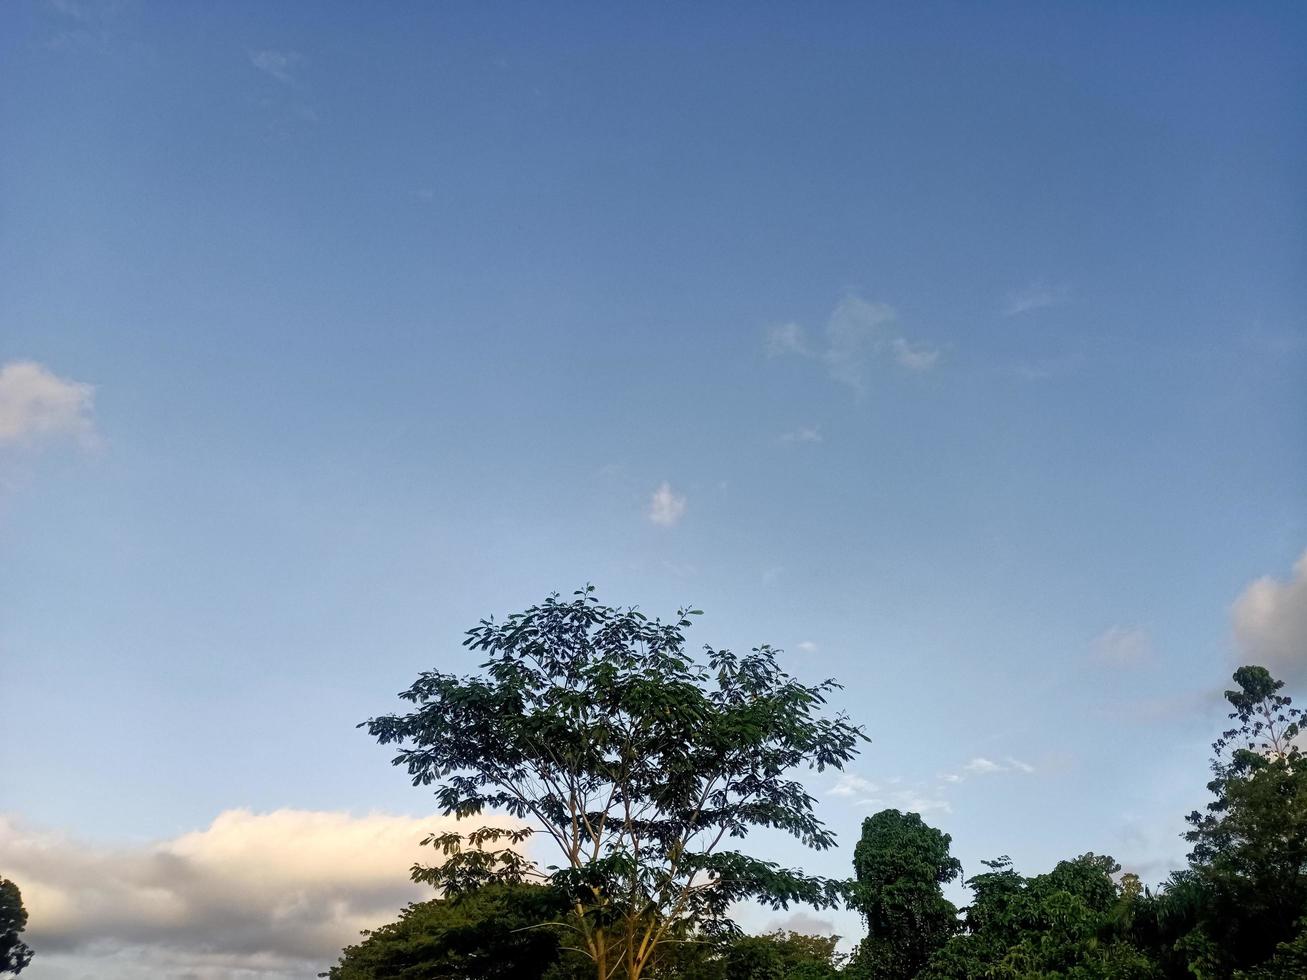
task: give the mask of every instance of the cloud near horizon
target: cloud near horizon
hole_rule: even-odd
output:
[[[26,937],[40,955],[76,964],[88,957],[130,960],[137,955],[165,956],[181,976],[231,976],[236,969],[262,976],[303,976],[307,968],[323,969],[363,930],[393,920],[408,902],[432,897],[433,891],[408,880],[414,862],[430,863],[438,855],[418,842],[429,832],[451,830],[454,819],[284,809],[262,814],[236,808],[219,814],[207,828],[145,845],[113,847],[73,839],[64,834],[29,828],[12,818],[0,815],[0,869],[20,886],[30,918]],[[518,824],[510,818],[499,818],[505,826]]]

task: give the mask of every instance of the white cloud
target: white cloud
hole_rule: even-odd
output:
[[[911,370],[924,371],[934,367],[939,357],[939,350],[910,341],[899,331],[896,311],[885,303],[868,301],[851,292],[837,304],[826,322],[823,345],[811,344],[803,327],[795,322],[769,327],[764,345],[769,356],[794,355],[816,359],[824,363],[831,378],[858,391],[863,390],[869,365],[876,359],[890,357],[901,366]]]
[[[840,774],[835,785],[828,791],[828,795],[844,797],[851,797],[859,794],[874,793],[878,791],[877,785],[864,778],[852,773],[845,772]]]
[[[1030,764],[1023,761],[1010,757],[1005,758],[1009,768],[1028,774],[1033,773],[1036,769]]]
[[[666,527],[675,526],[683,517],[687,508],[686,496],[675,493],[668,482],[664,481],[652,494],[646,516],[654,523]]]
[[[1002,771],[1003,767],[989,759],[982,757],[976,757],[972,759],[963,767],[967,772],[975,774],[985,774]]]
[[[284,84],[293,85],[297,83],[295,72],[303,63],[303,57],[295,51],[284,51],[271,49],[249,50],[248,55],[252,66]]]
[[[32,444],[42,440],[71,438],[86,444],[93,443],[95,434],[92,418],[94,389],[91,385],[58,377],[41,364],[31,361],[12,361],[0,367],[0,444]]]
[[[1039,309],[1056,306],[1066,301],[1070,291],[1064,286],[1051,286],[1042,282],[1034,282],[1024,288],[1009,292],[1002,306],[1003,316],[1014,316]]]
[[[818,649],[818,645],[814,642],[805,640],[798,643],[796,648],[801,652],[810,654],[815,653]]]
[[[1092,641],[1091,648],[1096,659],[1106,664],[1121,667],[1133,666],[1142,663],[1151,657],[1152,647],[1148,633],[1144,628],[1136,626],[1113,626]]]
[[[796,429],[783,433],[780,437],[780,441],[785,444],[816,443],[823,443],[823,437],[817,427],[802,426]]]
[[[87,958],[160,959],[159,975],[228,977],[246,969],[259,976],[310,975],[334,960],[342,946],[357,939],[359,931],[393,920],[407,902],[432,896],[431,890],[407,880],[412,863],[438,860],[437,852],[417,845],[428,832],[453,829],[453,818],[415,818],[377,814],[362,817],[336,812],[284,810],[260,814],[240,809],[223,812],[205,829],[151,844],[116,848],[74,840],[62,834],[28,829],[10,818],[0,817],[0,866],[21,888],[31,918],[26,936],[40,956],[62,956],[72,963]]]
[[[1235,601],[1232,611],[1235,641],[1240,662],[1265,666],[1277,679],[1300,682],[1307,680],[1307,550],[1296,562],[1288,579],[1283,581],[1270,576],[1259,578],[1248,586]]]

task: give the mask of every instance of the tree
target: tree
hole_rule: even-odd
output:
[[[1225,692],[1235,724],[1213,743],[1212,780],[1207,784],[1214,797],[1204,812],[1193,811],[1187,819],[1191,828],[1184,836],[1194,846],[1189,858],[1194,874],[1205,890],[1207,901],[1193,935],[1186,940],[1191,948],[1208,950],[1207,957],[1219,975],[1256,966],[1276,953],[1277,946],[1294,943],[1298,921],[1307,911],[1307,765],[1297,743],[1303,715],[1281,691],[1284,685],[1261,666],[1243,666],[1232,675],[1239,688]]]
[[[958,928],[956,907],[943,896],[942,886],[961,875],[961,863],[948,853],[952,837],[926,825],[918,814],[886,809],[866,818],[854,853],[855,885],[851,892],[851,904],[861,912],[868,927],[868,937],[860,944],[852,962],[853,972],[869,977],[897,980],[913,977]]]
[[[1128,891],[1112,878],[1121,869],[1110,857],[1091,854],[1060,862],[1050,873],[1027,879],[1014,871],[1006,857],[984,863],[991,869],[966,882],[974,891],[974,901],[964,914],[964,932],[943,945],[918,975],[923,980],[967,980],[989,978],[1067,977],[1085,980],[1151,980],[1161,975],[1156,964],[1131,941],[1128,927],[1133,906],[1140,896],[1136,882],[1127,881]]]
[[[364,941],[345,948],[337,965],[319,976],[337,980],[429,980],[432,976],[450,980],[579,980],[582,975],[580,958],[562,949],[560,931],[545,924],[566,912],[566,898],[551,889],[534,885],[492,885],[454,900],[440,898],[407,906],[396,922],[363,933]]]
[[[821,936],[778,930],[764,935],[739,937],[731,943],[724,957],[724,980],[837,980],[842,957],[837,952],[839,936]]]
[[[20,890],[14,882],[0,878],[0,973],[19,974],[31,961],[35,952],[18,936],[26,927],[28,916],[23,904]]]
[[[433,785],[443,813],[465,819],[498,808],[530,824],[521,831],[489,826],[427,839],[445,854],[442,864],[414,869],[414,876],[453,895],[492,883],[544,878],[570,899],[566,924],[600,980],[620,975],[639,980],[665,942],[700,934],[711,937],[732,933],[730,905],[749,898],[779,909],[797,901],[825,908],[839,901],[842,883],[804,874],[725,846],[759,827],[780,829],[815,850],[833,847],[835,837],[813,813],[814,800],[790,774],[798,766],[843,767],[867,736],[842,713],[829,718],[820,713],[834,680],[807,687],[780,670],[775,649],[763,645],[744,655],[706,648],[706,665],[686,653],[684,631],[698,611],[681,611],[671,624],[649,619],[637,610],[606,607],[588,588],[563,602],[556,595],[500,623],[488,618],[467,632],[464,645],[487,654],[482,675],[463,677],[432,671],[400,695],[417,707],[411,713],[373,718],[363,724],[379,742],[400,747],[393,764],[405,766],[415,785]],[[541,869],[515,849],[533,833],[542,833],[556,845],[563,865]]]

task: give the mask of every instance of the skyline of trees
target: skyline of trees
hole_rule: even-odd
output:
[[[418,710],[364,722],[372,736],[401,748],[392,763],[406,768],[415,786],[434,786],[444,812],[466,818],[496,807],[537,826],[523,831],[490,827],[428,839],[445,854],[442,865],[414,868],[413,878],[441,888],[440,915],[455,915],[461,901],[487,886],[516,888],[537,879],[568,911],[536,924],[560,935],[556,971],[576,970],[569,950],[587,958],[596,977],[799,980],[838,976],[859,980],[962,980],[966,978],[1272,978],[1298,976],[1307,960],[1307,774],[1297,744],[1302,714],[1264,667],[1241,667],[1227,696],[1234,725],[1213,742],[1211,804],[1188,817],[1189,865],[1152,890],[1106,855],[1083,853],[1039,874],[1023,876],[1004,855],[964,882],[972,901],[959,910],[942,892],[963,870],[949,851],[951,839],[915,814],[886,809],[865,819],[847,880],[822,879],[717,845],[757,827],[779,828],[818,850],[836,843],[813,812],[814,800],[790,774],[799,765],[842,767],[867,735],[846,717],[819,714],[834,680],[806,687],[780,670],[774,649],[762,646],[743,656],[706,648],[706,665],[686,654],[684,631],[698,611],[683,611],[669,624],[601,604],[588,588],[564,603],[555,596],[498,624],[488,618],[467,633],[466,645],[490,655],[477,678],[426,672],[403,696]],[[824,937],[743,936],[731,918],[731,906],[748,898],[780,909],[794,902],[859,910],[868,932],[848,958]],[[567,862],[543,870],[514,848],[535,830],[552,837]],[[433,911],[406,911],[400,933]],[[389,942],[381,929],[360,947]]]

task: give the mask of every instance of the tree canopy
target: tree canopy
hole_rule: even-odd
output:
[[[957,931],[957,908],[942,895],[942,886],[961,875],[961,862],[949,855],[950,836],[926,825],[918,814],[889,809],[866,818],[853,856],[856,885],[851,891],[851,905],[863,914],[869,934],[860,945],[851,965],[854,972],[872,979],[896,980],[915,976],[932,954]]]
[[[18,974],[30,963],[34,955],[33,951],[20,937],[27,924],[28,916],[23,904],[19,887],[12,881],[0,877],[0,973]]]
[[[415,786],[434,786],[442,811],[464,819],[497,809],[525,822],[524,830],[487,826],[428,838],[445,855],[441,864],[414,868],[414,880],[430,882],[450,897],[488,884],[543,879],[567,897],[570,911],[562,922],[603,980],[616,976],[639,980],[663,943],[696,935],[713,937],[732,933],[731,906],[747,898],[779,909],[800,901],[820,908],[837,904],[844,885],[748,854],[735,846],[755,828],[779,829],[815,850],[833,847],[834,836],[814,813],[814,799],[792,774],[797,767],[840,768],[855,755],[866,734],[844,715],[822,713],[834,680],[805,685],[781,670],[775,649],[762,645],[743,655],[705,647],[702,659],[687,653],[685,634],[698,610],[682,610],[670,623],[648,618],[638,609],[603,606],[589,587],[565,602],[556,595],[499,623],[489,618],[467,632],[463,645],[486,654],[481,675],[461,677],[432,670],[400,696],[416,706],[412,713],[380,716],[363,723],[381,743],[399,747],[393,763],[406,768]],[[562,860],[559,866],[537,867],[516,848],[533,832],[550,839]]]
[[[438,898],[406,907],[396,922],[365,932],[363,941],[345,948],[338,964],[319,976],[337,980],[429,980],[432,976],[452,980],[578,980],[591,971],[578,957],[562,948],[560,930],[545,925],[567,912],[567,900],[559,893],[542,885],[491,885],[455,899]]]

